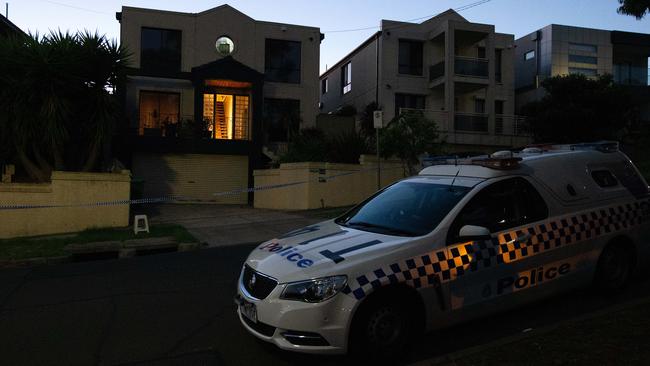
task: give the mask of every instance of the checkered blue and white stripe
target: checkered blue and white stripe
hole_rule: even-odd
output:
[[[386,265],[350,280],[343,292],[360,300],[380,287],[397,283],[403,283],[415,288],[435,286],[441,283],[451,281],[467,272],[471,272],[527,258],[543,252],[635,227],[650,219],[650,200],[645,199],[626,204],[608,207],[562,217],[515,230],[499,233],[490,241],[477,241],[462,243],[437,251],[427,253]],[[527,241],[517,241],[521,237],[528,237]]]

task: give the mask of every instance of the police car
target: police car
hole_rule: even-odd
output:
[[[523,149],[520,153],[503,152],[487,157],[462,160],[425,168],[416,176],[402,180],[378,192],[337,219],[309,226],[263,243],[253,250],[244,264],[238,284],[238,314],[243,325],[253,335],[282,349],[310,353],[344,353],[351,349],[359,349],[377,355],[394,354],[403,348],[415,333],[442,328],[581,285],[595,283],[600,292],[613,293],[624,286],[635,269],[647,264],[650,254],[650,200],[648,185],[628,158],[618,150],[618,143],[599,143]]]

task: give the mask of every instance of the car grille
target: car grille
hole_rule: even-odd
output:
[[[260,299],[266,298],[277,285],[277,281],[271,278],[253,270],[248,265],[244,265],[244,272],[242,278],[242,282],[244,287],[249,294],[255,298]]]

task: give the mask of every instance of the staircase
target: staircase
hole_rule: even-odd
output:
[[[227,130],[228,132],[227,125],[228,121],[225,115],[225,111],[224,102],[217,101],[215,107],[215,138],[219,139],[223,139],[227,138]]]

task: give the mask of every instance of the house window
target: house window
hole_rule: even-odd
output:
[[[399,65],[398,69],[400,74],[413,75],[421,76],[423,73],[423,43],[419,41],[399,40],[399,50],[398,61]]]
[[[216,51],[222,56],[227,56],[231,55],[234,51],[235,49],[235,45],[231,38],[230,38],[226,36],[223,36],[218,38],[215,44]]]
[[[502,100],[495,100],[495,114],[498,115],[503,115],[504,113],[504,101]]]
[[[346,94],[351,91],[351,85],[352,73],[351,62],[346,63],[341,69],[341,76],[342,94]]]
[[[599,48],[595,45],[588,44],[574,43],[569,43],[569,48],[568,46],[569,51],[575,51],[584,52],[597,53],[598,49]]]
[[[414,109],[425,110],[425,97],[421,95],[403,94],[395,94],[395,116],[399,115],[402,108],[410,109]]]
[[[291,41],[270,39],[266,39],[265,52],[265,77],[267,81],[299,84],[301,81],[301,42],[297,41]]]
[[[527,61],[535,58],[535,52],[534,50],[530,50],[524,54],[524,59]]]
[[[176,136],[180,112],[180,93],[173,93],[150,91],[140,91],[139,97],[139,125],[138,134],[148,136]]]
[[[328,91],[328,79],[326,78],[322,80],[321,81],[321,94],[323,95],[327,93]]]
[[[142,70],[157,73],[176,73],[181,71],[181,30],[172,30],[142,27],[141,32],[141,56],[140,65]]]
[[[477,47],[477,58],[480,58],[485,59],[486,57],[486,48],[484,47]]]
[[[502,56],[503,50],[501,49],[495,49],[495,79],[498,83],[502,82]]]
[[[299,131],[300,117],[300,100],[265,98],[264,105],[263,121],[265,137],[265,142],[287,142],[291,136]]]
[[[584,75],[588,77],[595,77],[599,74],[597,74],[597,69],[584,68],[580,68],[570,67],[569,70],[569,74],[580,74]]]
[[[474,112],[477,113],[482,114],[486,113],[486,106],[485,99],[475,99],[475,105]]]
[[[203,120],[206,124],[211,138],[217,139],[238,140],[250,140],[250,127],[249,96],[245,95],[217,94],[207,93],[203,95]]]
[[[590,64],[597,65],[598,61],[597,62],[597,57],[589,56],[576,55],[570,54],[569,57],[569,62],[578,63]]]

